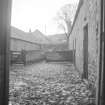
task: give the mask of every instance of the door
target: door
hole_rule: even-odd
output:
[[[83,78],[88,79],[88,24],[86,24],[83,29],[84,34],[83,45]]]

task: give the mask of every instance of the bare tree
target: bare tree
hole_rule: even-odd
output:
[[[71,28],[74,16],[76,10],[76,6],[72,4],[67,4],[63,6],[60,10],[61,11],[58,11],[56,19],[58,24],[58,28],[63,30],[66,36],[67,43],[69,44],[69,40]]]

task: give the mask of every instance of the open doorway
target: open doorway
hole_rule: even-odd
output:
[[[83,32],[84,30],[84,34],[83,47],[83,58],[84,56],[83,60],[84,58],[83,70],[84,70],[83,74],[83,78],[89,79],[88,78],[88,23],[85,27],[84,25]]]

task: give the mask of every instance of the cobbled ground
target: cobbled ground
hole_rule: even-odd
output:
[[[38,63],[30,65],[25,66],[25,67],[21,65],[15,65],[11,67],[10,74],[10,78],[9,87],[10,85],[9,92],[9,104],[12,105],[85,105],[89,105],[89,97],[93,95],[93,93],[90,88],[89,86],[89,82],[80,78],[79,74],[75,69],[73,65],[68,63],[51,63],[41,62],[43,63]]]

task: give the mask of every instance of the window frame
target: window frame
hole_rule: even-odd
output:
[[[11,7],[12,1],[10,0],[0,0],[0,105],[8,105],[9,95],[9,52],[10,38],[9,40],[10,36],[11,22]]]

